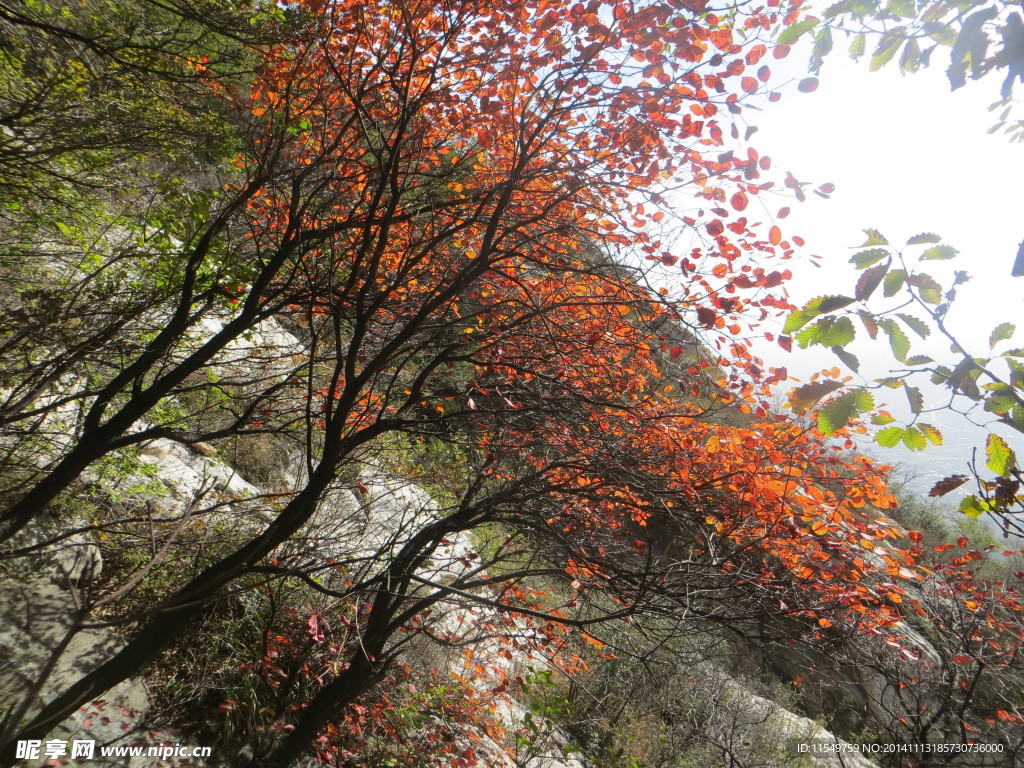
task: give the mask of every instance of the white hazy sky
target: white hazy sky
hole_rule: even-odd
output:
[[[921,232],[936,232],[962,253],[949,267],[968,270],[974,279],[961,289],[956,310],[947,318],[974,347],[985,350],[990,329],[1004,320],[1020,324],[1015,343],[1024,345],[1024,278],[1009,277],[1019,242],[1024,238],[1024,144],[1008,142],[1004,135],[986,133],[997,119],[986,107],[997,99],[1002,78],[995,75],[951,93],[944,72],[946,64],[940,50],[931,68],[902,77],[895,66],[869,73],[866,61],[850,62],[838,40],[836,52],[827,60],[815,93],[797,93],[796,81],[805,76],[806,54],[796,49],[785,62],[769,61],[775,72],[789,71],[794,79],[779,102],[765,105],[764,112],[743,115],[759,129],[750,142],[773,160],[773,171],[779,179],[789,169],[800,181],[833,182],[837,188],[829,201],[809,194],[805,204],[766,197],[770,213],[787,204],[793,213],[781,223],[787,235],[798,234],[807,241],[805,253],[822,255],[822,269],[799,263],[790,296],[797,305],[815,296],[830,293],[851,293],[856,277],[847,260],[864,239],[863,228],[878,228],[896,245]],[[945,427],[947,442],[963,447],[963,451],[941,451],[950,458],[904,452],[897,459],[932,465],[935,474],[964,471],[963,459],[953,458],[984,437],[951,417],[930,420]],[[802,359],[799,354],[781,357],[767,347],[762,355],[800,376],[839,363],[828,351]],[[1024,455],[1022,436],[1011,431],[1002,433]],[[887,350],[879,349],[879,366],[886,362]],[[1018,98],[1024,98],[1024,86],[1018,86]],[[901,401],[904,396],[893,392],[891,399]]]

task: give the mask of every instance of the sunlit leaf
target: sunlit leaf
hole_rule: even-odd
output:
[[[813,29],[818,25],[819,20],[815,18],[808,18],[789,26],[778,36],[777,43],[780,45],[787,45],[793,43],[801,36],[808,31]]]
[[[943,444],[944,440],[942,433],[936,428],[929,424],[919,423],[917,426],[931,443],[936,446],[940,446]]]
[[[805,349],[811,346],[842,347],[854,340],[856,333],[852,321],[847,317],[843,316],[837,317],[831,316],[821,318],[797,333],[795,337],[800,347]]]
[[[879,321],[879,325],[889,340],[891,349],[895,358],[901,362],[905,362],[910,350],[910,342],[906,335],[894,320],[887,318]]]
[[[941,243],[941,238],[939,235],[932,233],[922,233],[908,239],[906,244],[908,245],[933,244]]]
[[[948,245],[937,245],[925,250],[920,256],[921,260],[947,260],[957,257],[958,250]]]
[[[872,228],[863,230],[867,236],[866,241],[859,247],[867,247],[879,245],[889,245],[888,241],[885,237],[879,230]]]
[[[883,295],[886,297],[891,297],[897,294],[902,287],[907,277],[907,272],[902,269],[895,269],[890,271],[885,275],[883,283]]]
[[[874,248],[857,253],[850,258],[850,263],[854,264],[857,269],[864,269],[889,256],[889,252],[885,249],[881,248]]]
[[[905,40],[902,27],[898,27],[888,32],[882,37],[871,58],[869,67],[870,71],[877,71],[891,60]]]
[[[874,407],[874,399],[870,392],[864,389],[856,389],[841,395],[830,402],[820,412],[818,418],[818,427],[825,436],[830,436],[847,425],[850,420]]]
[[[991,433],[987,436],[986,447],[986,467],[996,475],[1005,475],[1012,469],[1016,468],[1016,460],[1015,453],[1001,436]]]
[[[991,333],[989,343],[990,349],[995,347],[998,342],[1009,339],[1015,334],[1015,323],[1004,322],[997,326]]]
[[[881,446],[889,448],[894,447],[900,443],[903,439],[905,431],[902,427],[892,426],[879,431],[875,437],[876,442]]]
[[[856,60],[860,58],[866,52],[866,34],[862,33],[858,33],[854,37],[848,49],[849,55]]]
[[[927,440],[923,433],[916,427],[909,427],[904,430],[902,437],[902,442],[904,446],[913,451],[923,451],[927,446]]]
[[[974,496],[968,496],[961,500],[958,508],[960,512],[973,519],[978,517],[986,511],[986,509],[981,500]]]

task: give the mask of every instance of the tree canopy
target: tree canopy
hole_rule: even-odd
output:
[[[974,575],[970,551],[931,582],[922,547],[885,513],[896,506],[883,468],[855,452],[856,416],[873,408],[866,390],[835,396],[809,420],[802,416],[840,385],[820,378],[800,391],[795,418],[771,411],[771,386],[787,377],[751,355],[750,329],[793,310],[783,291],[796,241],[748,210],[768,187],[769,158],[724,149],[730,119],[770,78],[771,30],[801,28],[800,4],[714,8],[702,2],[307,1],[291,5],[179,3],[101,3],[82,18],[72,2],[0,7],[4,35],[17,41],[0,76],[14,85],[4,123],[11,156],[4,201],[8,325],[0,420],[5,448],[0,535],[13,568],[77,536],[91,535],[119,560],[113,576],[94,586],[72,586],[79,607],[58,656],[76,634],[101,625],[117,627],[125,643],[40,707],[31,689],[3,721],[6,765],[18,740],[43,738],[72,713],[161,659],[179,658],[236,600],[267,617],[240,662],[269,701],[234,737],[246,765],[284,767],[308,751],[339,765],[375,685],[403,668],[403,652],[420,640],[467,648],[469,663],[488,637],[571,672],[585,666],[583,646],[604,649],[603,628],[622,622],[669,634],[682,623],[772,638],[768,645],[831,643],[860,634],[925,669],[931,686],[897,736],[915,740],[961,728],[1018,751],[1019,702],[1000,690],[985,700],[948,682],[960,669],[1017,671],[1022,630],[1016,591]],[[203,482],[182,507],[160,511],[117,488],[145,483],[141,451],[156,444],[209,453],[261,442],[300,459],[289,479],[245,494]],[[353,526],[357,515],[336,500],[396,494],[384,472],[441,477],[422,513],[324,548],[317,533],[334,513]],[[799,341],[843,348],[851,301],[821,301],[789,321]],[[488,612],[479,626],[454,628],[442,617],[457,604]],[[920,671],[887,660],[884,672],[900,687]],[[893,274],[871,269],[857,290],[860,301]],[[871,317],[904,360],[899,324]],[[129,119],[90,99],[91,93],[123,97]],[[917,625],[932,626],[937,656],[922,651]],[[943,696],[942,715],[925,714],[934,687]],[[148,555],[134,560],[125,552],[148,535]],[[444,552],[462,567],[430,570]],[[450,764],[476,764],[462,749]],[[304,604],[281,606],[300,589]]]

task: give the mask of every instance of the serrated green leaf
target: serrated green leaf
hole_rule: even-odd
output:
[[[890,0],[886,7],[886,12],[889,16],[901,18],[908,18],[916,15],[915,5],[913,0]]]
[[[816,303],[817,310],[822,314],[826,314],[845,307],[855,302],[855,298],[844,296],[834,295],[836,296],[826,296],[813,300],[809,304]]]
[[[897,313],[897,317],[902,321],[918,335],[922,338],[926,338],[930,333],[930,327],[923,321],[916,317],[901,313]]]
[[[902,436],[902,442],[905,447],[912,451],[923,451],[927,446],[927,440],[922,432],[916,427],[908,427]]]
[[[994,413],[998,415],[1005,415],[1018,406],[1017,398],[1009,394],[995,394],[986,398],[983,408],[986,412]]]
[[[921,49],[915,37],[911,38],[904,46],[899,62],[899,67],[902,72],[915,72],[921,67]]]
[[[840,347],[833,347],[832,352],[836,354],[843,363],[854,372],[859,372],[859,361],[856,356]]]
[[[888,427],[878,432],[875,437],[876,442],[881,446],[889,448],[894,447],[902,441],[904,436],[905,430],[900,427],[895,426]]]
[[[889,252],[885,249],[881,248],[874,248],[856,253],[852,258],[851,256],[850,263],[854,264],[857,269],[864,269],[889,256]]]
[[[948,245],[937,245],[925,250],[921,255],[921,260],[948,260],[954,258],[959,254],[958,250]]]
[[[842,347],[854,340],[856,333],[850,318],[843,316],[838,317],[823,317],[796,334],[795,338],[801,348],[805,349],[811,346]]]
[[[977,518],[986,511],[986,508],[979,498],[972,496],[968,496],[961,500],[958,508],[960,512],[972,519]]]
[[[873,54],[869,66],[869,71],[877,71],[891,60],[905,40],[904,31],[901,26],[885,34],[880,41]]]
[[[788,315],[784,324],[783,329],[783,334],[790,334],[802,328],[808,323],[818,316],[818,313],[809,313],[803,310],[795,310]]]
[[[847,425],[849,421],[874,407],[874,399],[869,391],[862,389],[857,389],[843,394],[826,405],[819,414],[818,421],[819,428],[826,437],[830,436]]]
[[[909,357],[904,361],[907,365],[918,366],[934,362],[933,358],[925,355],[915,355]]]
[[[990,348],[994,348],[999,341],[1008,340],[1014,335],[1016,328],[1014,323],[1004,322],[997,326],[991,333],[989,342]]]
[[[880,320],[879,325],[886,334],[889,340],[891,349],[895,358],[901,362],[905,362],[909,353],[910,347],[909,339],[895,321],[890,318]]]
[[[881,413],[876,415],[871,418],[871,423],[875,425],[882,426],[893,423],[896,420],[890,415]]]
[[[805,33],[818,25],[819,20],[815,18],[808,18],[789,26],[778,36],[777,43],[781,45],[787,45],[794,42]]]
[[[886,297],[891,297],[895,295],[899,292],[907,278],[907,272],[902,269],[897,269],[888,271],[883,281],[883,295]]]
[[[907,276],[907,283],[917,288],[919,295],[923,301],[933,304],[939,304],[942,298],[941,294],[942,286],[933,278],[929,275],[924,273],[916,273]]]
[[[942,433],[936,428],[929,424],[920,423],[917,426],[929,441],[936,446],[940,446],[943,444],[944,440]]]
[[[921,233],[909,239],[906,244],[909,246],[911,245],[932,244],[937,244],[941,242],[941,238],[939,235],[932,233]]]
[[[873,228],[863,229],[867,237],[866,241],[859,247],[867,247],[879,245],[889,245],[888,241],[885,237],[879,230]]]
[[[1002,437],[993,433],[989,433],[986,443],[986,467],[995,474],[1001,476],[1005,475],[1012,469],[1016,467],[1016,458],[1014,452]]]
[[[851,297],[833,295],[816,297],[807,302],[802,309],[790,313],[785,322],[783,329],[783,334],[790,334],[802,328],[812,320],[820,315],[828,313],[844,307],[857,301]]]
[[[822,66],[824,57],[830,53],[833,47],[833,41],[831,29],[827,26],[820,29],[815,37],[810,59],[810,71],[817,72]]]
[[[908,385],[904,381],[904,388],[911,410],[915,414],[920,414],[924,408],[924,401],[923,396],[919,388]]]

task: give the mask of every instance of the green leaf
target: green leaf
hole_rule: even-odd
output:
[[[817,345],[829,347],[841,347],[853,341],[856,335],[852,321],[847,317],[842,316],[838,317],[824,317],[797,333],[795,338],[801,348],[805,349],[810,346]]]
[[[939,235],[932,233],[923,233],[913,236],[907,241],[906,245],[936,244],[941,242],[941,238]]]
[[[882,38],[875,50],[872,56],[869,67],[869,71],[877,71],[891,60],[906,39],[903,33],[905,29],[898,27],[885,34]]]
[[[902,436],[902,442],[910,451],[923,451],[927,446],[927,441],[924,434],[917,427],[908,427]]]
[[[929,424],[920,423],[917,426],[929,441],[936,446],[940,446],[943,444],[944,440],[942,433],[936,428]]]
[[[834,295],[836,296],[826,296],[815,299],[809,302],[808,306],[815,305],[821,314],[826,314],[854,303],[856,299],[850,297]]]
[[[867,247],[879,245],[889,245],[888,241],[885,237],[879,230],[872,228],[863,230],[867,236],[867,240],[860,247]]]
[[[904,382],[903,386],[912,412],[919,415],[924,409],[924,403],[923,396],[919,388],[911,386]]]
[[[826,405],[818,415],[818,427],[827,438],[847,425],[851,419],[874,407],[874,399],[869,391],[862,389],[857,389],[843,394]]]
[[[907,278],[907,272],[902,269],[896,269],[888,272],[885,276],[883,283],[883,295],[886,297],[891,297],[895,295],[899,292]]]
[[[808,18],[789,26],[780,34],[777,40],[777,44],[782,45],[787,45],[796,41],[801,35],[817,26],[820,20],[814,18]]]
[[[809,300],[801,310],[794,311],[787,317],[783,329],[783,334],[791,334],[803,327],[812,320],[820,315],[839,309],[854,303],[856,299],[844,296],[822,296]]]
[[[915,355],[907,358],[904,362],[908,365],[915,366],[919,366],[934,362],[934,359],[925,355]]]
[[[900,427],[895,426],[888,427],[878,432],[875,437],[876,442],[883,447],[892,448],[899,444],[903,439],[906,430]]]
[[[893,354],[896,359],[901,362],[905,362],[909,353],[910,347],[909,339],[895,321],[889,318],[880,321],[879,325],[888,337]]]
[[[922,300],[928,303],[937,304],[941,302],[941,296],[942,286],[933,278],[929,275],[924,273],[914,273],[907,277],[907,283],[919,289],[919,294]]]
[[[986,511],[986,508],[980,499],[974,496],[967,496],[962,499],[958,508],[960,512],[972,519],[977,518]]]
[[[826,26],[819,30],[815,38],[810,59],[810,68],[812,72],[817,72],[822,66],[824,57],[830,53],[833,47],[832,31]]]
[[[1016,458],[1014,452],[1002,437],[993,433],[988,435],[986,443],[986,467],[996,475],[1003,476],[1016,467]]]
[[[922,338],[926,338],[930,333],[930,327],[923,321],[919,318],[901,313],[897,313],[897,317],[902,321],[918,335]]]
[[[857,60],[865,53],[866,47],[866,33],[860,33],[855,35],[849,47],[849,56],[855,60]]]
[[[859,361],[857,357],[851,353],[837,346],[832,348],[832,352],[836,354],[843,363],[854,372],[859,372]]]
[[[868,267],[889,256],[889,252],[885,249],[881,248],[874,248],[856,253],[849,261],[859,270]]]
[[[911,38],[905,45],[899,61],[900,70],[903,72],[915,72],[921,67],[921,50],[916,38]]]
[[[893,423],[895,420],[891,415],[885,414],[877,414],[871,418],[871,423],[875,425],[882,426]]]
[[[818,313],[811,314],[803,310],[795,310],[788,315],[784,324],[783,329],[783,334],[790,334],[798,330],[814,319]]]
[[[989,342],[990,348],[994,348],[999,341],[1010,339],[1015,334],[1015,325],[1008,322],[1004,322],[997,326],[991,333]]]
[[[948,245],[936,245],[924,251],[919,258],[922,260],[947,260],[957,257],[958,250]]]
[[[870,268],[864,271],[856,284],[855,295],[859,301],[865,301],[871,296],[883,279],[891,264],[891,259],[885,263]]]

